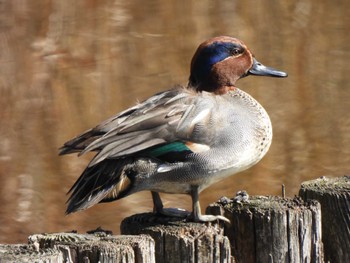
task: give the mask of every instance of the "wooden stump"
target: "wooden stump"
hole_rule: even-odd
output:
[[[39,262],[43,263],[66,262],[62,260],[63,256],[61,251],[54,249],[45,249],[37,250],[35,246],[31,245],[23,244],[11,244],[7,245],[1,244],[0,247],[0,263],[10,263],[17,262],[15,263],[24,262]]]
[[[305,200],[316,199],[321,203],[322,215],[322,223],[323,239],[325,254],[325,260],[331,262],[350,262],[350,176],[343,176],[345,177],[333,178],[322,177],[318,179],[302,183],[299,195]]]
[[[108,235],[103,232],[97,232],[93,234],[62,233],[44,234],[38,234],[29,236],[29,245],[4,245],[0,246],[0,262],[48,262],[52,263],[65,262],[115,262],[132,263],[136,262],[141,263],[145,262],[150,263],[155,262],[154,253],[154,241],[148,236],[143,235],[137,236],[116,236]]]
[[[155,248],[156,262],[165,262],[169,263],[176,262],[191,262],[195,263],[200,262],[231,262],[230,245],[228,238],[223,235],[223,228],[216,224],[207,224],[178,221],[178,219],[169,218],[157,216],[152,213],[145,213],[131,216],[123,220],[121,224],[121,234],[133,235],[146,234],[151,236],[154,240],[156,245]]]
[[[230,219],[231,224],[225,223],[225,234],[230,240],[232,248],[231,252],[236,261],[245,263],[256,262],[288,262],[292,263],[303,262],[323,262],[323,247],[321,239],[321,213],[319,203],[315,201],[305,202],[298,198],[290,199],[275,197],[255,196],[250,198],[248,202],[238,203],[231,199],[221,199],[222,201],[208,207],[207,213],[220,214]]]

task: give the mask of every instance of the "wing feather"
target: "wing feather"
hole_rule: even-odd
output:
[[[90,151],[98,151],[98,153],[93,159],[89,165],[90,167],[106,159],[115,158],[131,155],[157,145],[176,142],[177,141],[196,143],[203,145],[202,149],[207,149],[211,140],[208,136],[206,126],[212,116],[212,112],[215,108],[215,97],[208,93],[195,94],[191,91],[180,88],[159,93],[145,101],[131,108],[126,110],[102,123],[101,124],[66,143],[61,149],[61,154],[76,152],[83,154]]]

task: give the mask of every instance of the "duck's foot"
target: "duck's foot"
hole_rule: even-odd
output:
[[[154,205],[153,211],[154,213],[170,217],[176,217],[184,219],[184,218],[188,218],[191,214],[191,213],[183,209],[177,208],[163,208],[163,205],[159,195],[159,193],[151,191]]]
[[[204,215],[200,214],[196,216],[194,214],[193,217],[193,221],[198,222],[211,222],[219,220],[221,220],[225,222],[230,223],[230,220],[223,216],[219,215]]]
[[[201,210],[199,200],[198,186],[192,186],[191,193],[192,200],[193,204],[193,213],[192,215],[193,221],[198,222],[210,222],[218,220],[226,221],[224,222],[230,223],[230,220],[223,216],[219,215],[203,215],[201,214]]]
[[[192,193],[191,194],[193,202],[193,212],[191,213],[183,209],[177,208],[163,208],[163,205],[159,195],[159,193],[151,191],[153,200],[154,206],[153,212],[162,215],[170,217],[175,217],[185,219],[190,219],[191,221],[198,222],[211,222],[219,220],[221,220],[225,222],[230,223],[230,220],[223,216],[219,215],[202,215],[201,212],[198,196],[198,187],[193,187]]]
[[[179,208],[164,208],[159,211],[156,210],[155,212],[158,214],[159,214],[170,217],[176,217],[184,219],[184,218],[188,218],[191,214],[191,213],[183,209]]]

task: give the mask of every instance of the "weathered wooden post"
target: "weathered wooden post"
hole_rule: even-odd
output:
[[[151,213],[145,213],[131,216],[123,220],[121,224],[121,234],[136,235],[143,234],[150,235],[155,241],[155,252],[156,262],[165,262],[169,263],[176,262],[190,262],[194,263],[201,262],[213,262],[228,263],[233,262],[230,253],[230,244],[228,238],[223,235],[223,228],[215,223],[195,223],[179,221],[178,219],[156,216]]]
[[[325,254],[325,261],[333,263],[350,262],[350,176],[342,176],[344,177],[332,178],[322,177],[318,179],[309,181],[302,183],[299,195],[305,200],[314,199],[320,201],[322,212],[322,225],[323,239]]]
[[[89,234],[63,233],[30,235],[28,244],[0,245],[0,262],[48,262],[52,263],[71,262],[121,262],[125,263],[138,262],[152,263],[157,262],[240,262],[248,263],[253,262],[281,262],[290,263],[301,262],[305,263],[324,262],[323,251],[324,242],[326,262],[350,262],[350,176],[345,176],[341,178],[323,178],[303,183],[300,190],[300,197],[290,198],[263,196],[250,197],[247,201],[247,196],[243,195],[240,202],[238,198],[231,199],[223,198],[218,202],[209,206],[206,212],[212,214],[220,214],[230,219],[231,224],[219,222],[213,223],[196,223],[180,221],[176,219],[159,216],[150,213],[135,215],[125,219],[121,225],[122,236],[114,236],[109,233],[99,229]]]
[[[47,234],[37,234],[28,237],[29,244],[25,245],[0,245],[0,263],[25,262],[39,262],[56,263],[67,262],[71,263],[86,262],[112,262],[135,263],[155,263],[154,252],[154,241],[148,236],[143,235],[135,236],[116,236],[108,235],[103,232],[97,232],[93,234],[59,233]]]
[[[42,249],[38,250],[35,246],[26,244],[0,244],[0,263],[14,263],[29,262],[52,263],[57,263],[66,262],[62,260],[62,252],[58,250],[54,249]]]
[[[225,223],[225,234],[230,240],[232,249],[231,253],[237,262],[251,263],[260,262],[288,262],[292,263],[303,262],[323,262],[323,247],[321,237],[321,213],[319,203],[315,201],[303,202],[300,198],[288,199],[290,198],[258,196],[253,196],[246,202],[236,202],[232,199],[222,198],[221,201],[208,207],[207,212],[217,214],[221,214],[230,219],[231,224]]]

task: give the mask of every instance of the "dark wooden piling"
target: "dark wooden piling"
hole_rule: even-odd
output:
[[[350,176],[345,176],[334,178],[322,177],[315,180],[304,182],[301,187],[299,194],[304,200],[308,200],[313,199],[317,200],[321,203],[322,215],[322,231],[326,262],[350,262]]]
[[[223,233],[223,229],[218,223],[196,223],[180,221],[178,219],[156,216],[151,213],[145,213],[131,216],[123,220],[121,224],[121,234],[136,235],[142,234],[149,235],[155,240],[155,252],[156,262],[165,262],[169,263],[176,262],[191,262],[195,263],[200,262],[213,262],[228,263],[233,262],[230,253],[230,244],[228,238]]]
[[[232,248],[231,252],[236,261],[245,263],[256,262],[288,262],[292,263],[303,262],[323,262],[323,247],[321,239],[321,213],[319,203],[314,201],[304,202],[299,198],[292,199],[277,197],[255,196],[250,198],[248,202],[236,202],[232,199],[223,199],[219,202],[208,207],[207,212],[216,214],[220,214],[230,219],[231,224],[225,223],[225,234],[230,240]]]

